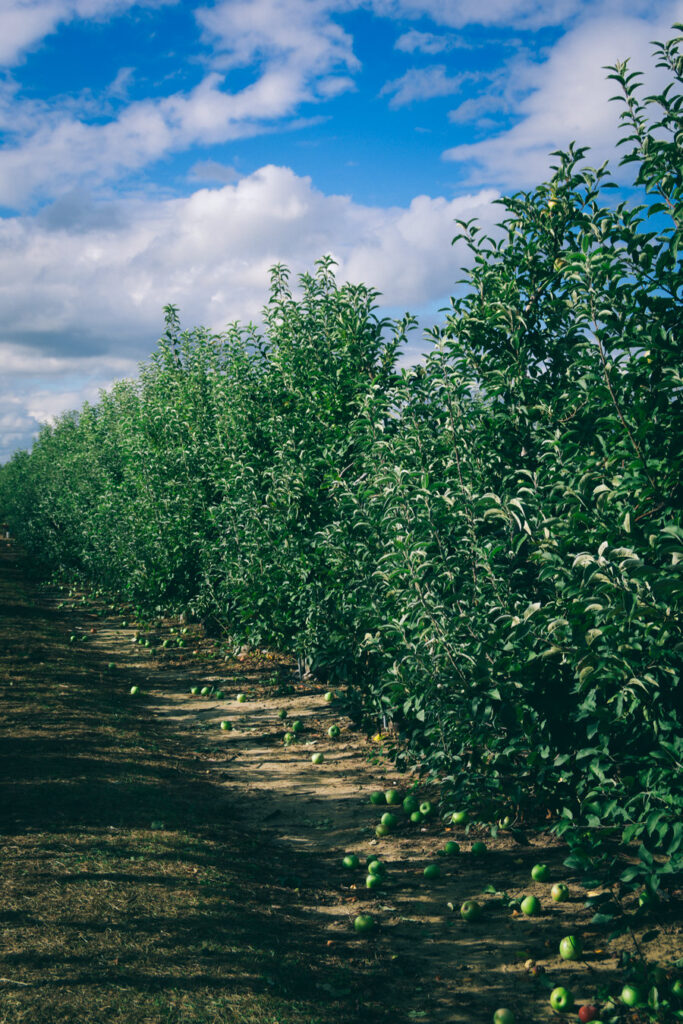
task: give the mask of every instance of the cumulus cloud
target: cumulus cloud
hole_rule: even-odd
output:
[[[47,393],[78,396],[117,377],[129,375],[139,360],[147,357],[162,329],[162,307],[169,302],[181,307],[184,324],[200,324],[219,330],[232,320],[257,321],[267,296],[269,267],[278,262],[287,263],[295,273],[311,269],[316,258],[330,251],[337,261],[339,280],[363,281],[382,291],[382,308],[399,312],[439,302],[449,294],[467,254],[451,247],[455,218],[479,216],[490,223],[496,215],[490,204],[498,193],[488,190],[451,200],[441,197],[418,196],[406,207],[377,207],[358,204],[346,195],[327,195],[287,167],[268,165],[234,183],[198,190],[186,198],[157,200],[119,200],[107,221],[108,208],[82,192],[37,217],[14,217],[0,222],[0,359],[13,395],[23,396],[11,413],[23,419],[27,444],[39,410],[46,411]],[[13,447],[17,442],[5,439],[0,446]]]
[[[615,156],[619,134],[618,109],[609,99],[619,90],[614,82],[608,80],[605,66],[630,57],[632,68],[647,71],[649,89],[657,86],[660,77],[654,68],[650,40],[658,36],[667,38],[672,20],[683,15],[683,4],[677,0],[656,21],[630,17],[592,18],[579,24],[560,39],[541,63],[524,60],[511,62],[500,103],[515,111],[517,123],[508,130],[474,143],[455,146],[443,152],[444,159],[468,165],[468,181],[476,183],[492,181],[505,187],[522,187],[544,179],[553,160],[548,154],[574,141],[591,147],[591,163]],[[469,107],[451,114],[453,120],[485,111],[491,100],[484,96]]]

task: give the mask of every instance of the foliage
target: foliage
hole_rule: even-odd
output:
[[[547,813],[573,846],[570,867],[619,883],[621,894],[646,884],[654,892],[682,860],[681,615],[683,529],[681,524],[683,143],[680,35],[655,51],[671,81],[661,94],[641,98],[639,76],[624,63],[608,70],[621,90],[623,166],[634,170],[632,200],[608,203],[613,182],[608,167],[590,168],[580,147],[559,154],[551,181],[501,201],[505,216],[494,239],[470,221],[458,226],[472,256],[463,294],[453,300],[424,365],[398,372],[396,359],[414,318],[391,323],[376,316],[376,293],[362,285],[337,285],[329,257],[292,292],[286,267],[274,267],[263,333],[235,323],[219,336],[202,328],[181,332],[176,308],[166,307],[166,332],[138,380],[122,382],[98,402],[42,431],[30,455],[21,452],[0,472],[0,509],[40,565],[74,574],[148,608],[187,609],[245,642],[275,644],[306,660],[330,686],[345,682],[362,718],[391,720],[400,738],[397,755],[403,763],[417,761],[444,786],[444,802],[470,800],[483,820]],[[618,865],[619,843],[639,844],[638,863]]]

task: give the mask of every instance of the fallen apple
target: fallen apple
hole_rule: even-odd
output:
[[[224,720],[220,722],[220,728],[224,731],[228,731],[232,730],[232,724],[229,720]]]
[[[515,1024],[515,1016],[508,1008],[501,1008],[496,1010],[493,1016],[493,1024]]]
[[[299,720],[295,720],[290,727],[292,732],[296,734],[300,733],[303,729],[303,723]]]
[[[370,794],[370,800],[371,804],[375,805],[386,804],[386,798],[384,793],[380,791],[375,791]]]
[[[396,805],[400,804],[402,800],[401,795],[396,789],[390,789],[384,792],[385,797],[387,805]]]
[[[429,864],[424,868],[423,875],[426,879],[430,880],[434,880],[440,877],[441,872],[440,867],[436,864]]]
[[[246,695],[243,693],[238,693],[236,697],[236,701],[239,703],[243,703],[246,702]]]
[[[476,856],[480,856],[484,855],[487,851],[487,847],[485,843],[481,841],[477,841],[472,844],[471,851],[472,855]]]
[[[374,920],[370,914],[359,914],[354,921],[354,927],[355,931],[362,934],[370,932],[374,927]]]
[[[539,914],[541,910],[541,905],[538,899],[534,895],[529,895],[523,899],[520,905],[520,909],[525,916],[535,916]]]
[[[381,816],[381,824],[387,827],[388,830],[391,831],[395,828],[398,823],[398,819],[396,815],[390,812],[387,812]]]
[[[407,814],[411,814],[419,809],[419,802],[415,796],[411,794],[408,794],[403,801],[403,809]]]
[[[318,765],[322,764],[324,760],[324,756],[322,752],[315,752],[311,757],[311,763],[314,765]]]
[[[550,877],[550,868],[545,864],[535,864],[531,870],[531,877],[534,881],[541,882],[547,882]]]
[[[558,1012],[568,1012],[573,1007],[573,995],[569,990],[563,987],[557,987],[551,991],[549,1000],[551,1007]]]
[[[419,808],[420,813],[422,814],[423,818],[427,818],[431,815],[433,811],[433,807],[430,801],[426,800],[420,803]]]
[[[480,905],[474,900],[467,900],[461,905],[460,914],[463,919],[467,921],[473,921],[479,918],[481,911]]]
[[[139,693],[139,688],[136,684],[130,688],[130,694],[133,695],[138,695]]]
[[[278,719],[282,720],[286,719],[288,714],[287,710],[283,709],[280,709],[277,714]]]
[[[581,940],[576,936],[570,935],[564,937],[559,944],[559,953],[562,959],[574,961],[581,958],[583,950]]]
[[[373,874],[368,874],[366,878],[366,887],[369,889],[375,889],[380,887],[382,883],[382,879],[381,876]]]
[[[331,691],[329,691],[324,694],[324,699],[326,703],[332,703],[334,700],[334,693]]]
[[[566,901],[569,897],[569,891],[568,886],[564,883],[555,883],[550,890],[550,894],[553,901],[558,902]]]
[[[599,1011],[597,1007],[591,1004],[583,1004],[578,1011],[578,1017],[581,1024],[588,1024],[597,1020],[599,1016]]]
[[[372,857],[367,864],[368,873],[380,876],[383,876],[386,872],[386,866],[384,862],[374,857]]]
[[[342,863],[345,868],[350,869],[354,869],[358,867],[359,861],[358,857],[354,854],[348,854],[344,856]]]
[[[641,991],[637,986],[631,984],[627,984],[623,986],[620,997],[622,1002],[629,1007],[633,1007],[642,1002],[643,1000],[643,995]]]
[[[384,824],[380,823],[375,827],[375,833],[378,838],[383,838],[387,836],[390,832],[389,827]]]
[[[328,732],[328,738],[335,739],[339,738],[341,731],[338,725],[333,725],[329,727]]]
[[[460,850],[459,844],[455,841],[450,840],[445,843],[444,849],[444,853],[449,856],[457,854]]]
[[[466,810],[454,811],[451,817],[451,822],[456,825],[463,825],[467,823],[468,819],[468,813]]]

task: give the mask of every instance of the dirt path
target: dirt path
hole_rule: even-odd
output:
[[[605,942],[563,866],[563,849],[529,834],[529,846],[445,827],[436,819],[420,827],[402,824],[396,833],[378,840],[373,833],[383,809],[369,805],[369,792],[394,786],[404,791],[414,779],[392,773],[373,742],[354,729],[339,703],[326,704],[320,687],[299,678],[285,662],[258,651],[231,658],[196,628],[159,623],[146,632],[101,604],[34,590],[23,581],[19,558],[6,552],[0,560],[0,676],[3,769],[7,779],[0,808],[4,867],[0,930],[0,1022],[119,1022],[319,1024],[367,1021],[486,1024],[498,1006],[509,1006],[525,1021],[549,1021],[548,990],[565,984],[581,1001],[619,984],[618,960],[629,941]],[[569,903],[552,904],[547,885],[530,881],[530,866],[542,860],[573,889]],[[653,927],[657,959],[666,961],[681,942],[670,912]],[[568,964],[557,957],[559,939],[570,932],[585,937],[586,960]],[[505,895],[537,894],[545,911],[536,919],[510,912]],[[367,891],[363,866],[368,855],[380,856],[389,870],[380,890]],[[352,922],[358,913],[371,913],[379,925],[370,938],[355,935]],[[458,913],[462,901],[473,897],[484,907],[481,921],[467,924]],[[296,743],[285,748],[282,733],[297,718],[303,726]],[[358,854],[362,866],[349,873],[340,863],[346,851]],[[457,839],[462,851],[451,859],[440,854],[447,839]],[[473,840],[484,838],[489,849],[481,859],[469,853]],[[422,869],[438,862],[442,876],[428,883]],[[214,688],[210,696],[191,695],[192,686]],[[342,728],[339,740],[326,736],[332,723]],[[323,765],[311,764],[313,752],[323,752]]]

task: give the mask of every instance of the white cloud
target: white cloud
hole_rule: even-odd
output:
[[[138,6],[157,7],[176,3],[180,0],[3,0],[0,10],[0,66],[11,66],[19,62],[25,53],[36,46],[42,39],[55,31],[60,25],[76,19],[97,19],[125,14],[129,9]]]
[[[426,68],[411,68],[401,77],[387,82],[381,90],[380,95],[392,95],[388,105],[394,109],[416,101],[424,101],[429,99],[451,95],[459,91],[466,80],[472,76],[468,74],[449,76],[444,65],[433,65]]]
[[[354,203],[348,196],[324,194],[288,168],[269,165],[235,183],[197,191],[183,199],[120,201],[111,209],[78,192],[35,217],[17,217],[0,221],[0,360],[13,394],[22,400],[11,408],[14,415],[32,418],[24,437],[29,438],[39,412],[49,414],[80,403],[87,390],[129,373],[136,362],[149,354],[162,330],[162,307],[169,302],[180,307],[185,325],[204,324],[216,330],[235,320],[257,320],[267,296],[269,267],[280,261],[289,265],[295,274],[312,268],[315,259],[330,251],[339,264],[338,279],[361,280],[382,291],[382,308],[402,311],[440,302],[449,294],[467,254],[451,246],[455,218],[479,216],[490,223],[498,216],[490,204],[496,192],[474,193],[455,200],[419,195],[406,207],[372,207]],[[48,394],[69,395],[63,398],[48,406]],[[0,449],[19,443],[0,439]]]
[[[491,100],[486,94],[450,114],[455,122],[498,107],[516,112],[517,123],[508,130],[474,143],[454,146],[443,153],[445,159],[466,165],[469,173],[466,179],[473,183],[494,182],[498,185],[514,188],[536,184],[545,178],[554,159],[548,155],[554,150],[564,148],[572,141],[591,147],[590,163],[597,164],[608,158],[618,158],[615,146],[620,134],[618,122],[619,107],[609,101],[618,91],[617,83],[607,80],[606,66],[629,57],[632,69],[647,71],[647,91],[653,91],[664,78],[654,68],[650,39],[669,37],[672,22],[683,17],[683,2],[677,0],[656,18],[646,20],[635,17],[595,17],[580,22],[556,43],[542,63],[524,59],[511,62],[507,69],[507,80],[501,95]]]
[[[442,52],[450,47],[451,43],[448,37],[411,29],[407,32],[402,34],[396,41],[395,48],[403,52],[413,53],[414,52],[420,52],[432,55]]]

